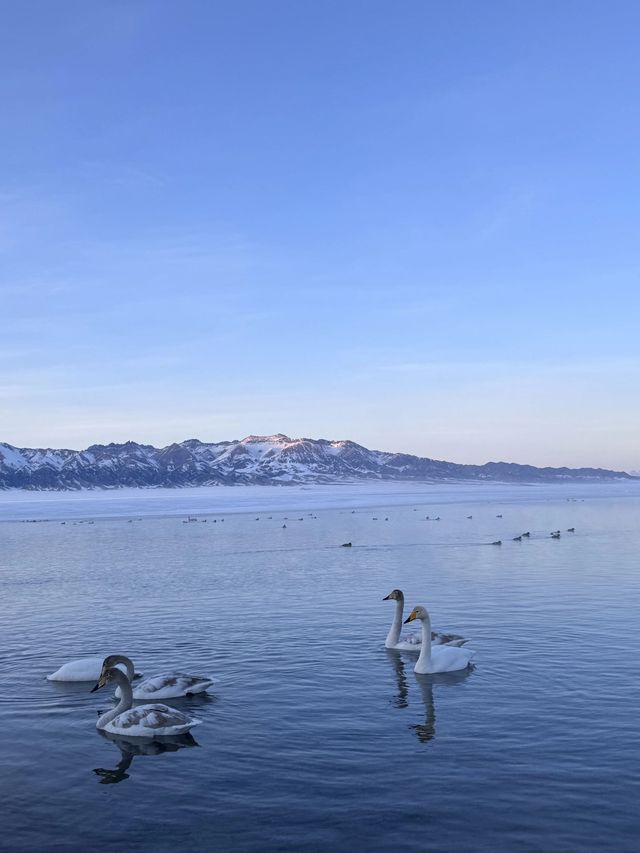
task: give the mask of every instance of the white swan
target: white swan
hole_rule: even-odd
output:
[[[134,700],[150,700],[174,698],[182,697],[204,692],[215,683],[208,677],[187,674],[177,671],[171,671],[153,677],[149,677],[139,682],[132,687]],[[121,665],[125,666],[130,681],[134,667],[131,660],[126,655],[110,655],[104,659],[102,671]],[[115,693],[116,698],[120,697],[121,693],[119,687]]]
[[[46,679],[50,681],[73,682],[82,682],[97,681],[100,677],[103,668],[104,656],[102,657],[93,657],[80,659],[66,663],[57,670],[51,674],[46,676]],[[133,664],[129,661],[131,668],[127,671],[130,680],[140,677],[140,673],[134,673]]]
[[[128,738],[140,737],[151,738],[184,734],[203,721],[190,717],[178,710],[162,704],[149,704],[132,707],[133,697],[131,685],[125,673],[117,668],[113,667],[105,670],[91,692],[94,692],[108,684],[116,684],[120,689],[122,698],[117,706],[100,717],[96,724],[96,728],[113,734],[126,736]]]
[[[385,648],[400,650],[419,651],[422,641],[422,636],[420,632],[406,635],[400,638],[404,604],[404,594],[400,589],[395,589],[382,600],[396,600],[396,606],[393,621],[385,642]],[[462,637],[455,634],[449,634],[433,631],[431,635],[431,640],[434,645],[440,645],[445,644],[453,646],[461,646],[467,641]]]
[[[452,672],[468,668],[475,651],[467,649],[444,644],[432,647],[430,618],[427,609],[421,606],[416,606],[405,621],[405,624],[417,619],[421,621],[422,639],[420,654],[414,669],[415,673],[426,674]]]

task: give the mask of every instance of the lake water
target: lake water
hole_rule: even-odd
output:
[[[191,490],[183,492],[63,496],[0,494],[0,620],[1,849],[39,851],[205,850],[240,851],[636,851],[640,842],[640,484],[604,486],[367,488],[310,490]],[[168,701],[204,721],[194,732],[197,745],[125,745],[109,741],[95,730],[96,712],[111,705],[106,689],[91,695],[90,685],[49,683],[43,677],[68,659],[112,652],[127,652],[146,675],[172,667],[215,676],[220,683],[208,697]],[[415,676],[415,655],[387,652],[383,646],[394,605],[381,599],[395,586],[404,589],[408,605],[426,604],[436,627],[465,634],[476,651],[475,670],[463,676]],[[180,514],[210,511],[206,522],[183,523]],[[526,530],[531,539],[511,541]]]

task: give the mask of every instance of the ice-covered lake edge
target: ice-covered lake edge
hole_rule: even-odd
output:
[[[142,517],[168,517],[190,515],[219,515],[236,513],[277,512],[331,509],[349,509],[417,505],[487,502],[518,502],[522,500],[577,500],[640,496],[640,480],[609,483],[519,484],[464,482],[428,483],[377,482],[298,486],[248,485],[189,487],[177,489],[159,488],[121,488],[112,490],[61,492],[10,490],[0,492],[0,521],[51,521],[68,519]]]

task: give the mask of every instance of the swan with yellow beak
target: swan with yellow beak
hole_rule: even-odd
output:
[[[416,605],[404,623],[404,625],[418,619],[421,623],[422,639],[419,657],[414,668],[415,672],[421,674],[430,674],[451,672],[463,670],[470,665],[474,652],[470,649],[443,644],[432,646],[431,635],[431,623],[429,614],[425,607]]]

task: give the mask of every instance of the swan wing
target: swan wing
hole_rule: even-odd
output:
[[[437,645],[447,645],[459,647],[468,641],[461,636],[456,634],[433,631],[432,634],[432,644]]]
[[[133,699],[156,699],[175,698],[203,692],[213,685],[214,681],[209,677],[187,674],[179,672],[169,672],[145,679],[133,688]]]
[[[419,668],[420,662],[415,667],[415,672],[432,673],[441,673],[458,671],[468,667],[475,653],[473,650],[445,645],[432,646],[431,655],[431,662],[425,662],[425,668]]]
[[[421,637],[421,633],[416,632],[416,633],[405,634],[400,637],[399,642],[391,647],[396,650],[420,651],[422,639]]]
[[[186,733],[193,727],[200,724],[201,720],[193,718],[174,708],[161,704],[146,704],[129,709],[119,714],[105,726],[105,731],[130,737],[154,737]]]

